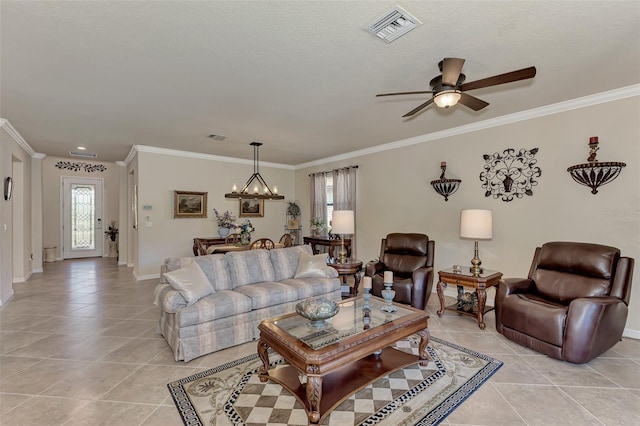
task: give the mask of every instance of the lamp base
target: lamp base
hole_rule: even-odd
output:
[[[480,275],[483,271],[483,270],[480,266],[482,262],[481,261],[478,256],[478,242],[476,239],[474,247],[474,257],[471,261],[472,267],[470,267],[470,272],[475,276],[476,276]]]
[[[338,263],[342,264],[347,263],[347,252],[344,245],[344,237],[342,237],[342,243],[338,252]]]

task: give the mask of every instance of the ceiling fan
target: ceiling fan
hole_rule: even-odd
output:
[[[465,91],[488,87],[532,78],[536,75],[536,68],[532,66],[523,69],[489,77],[471,82],[464,83],[466,76],[461,71],[465,60],[458,58],[444,58],[438,65],[442,74],[433,78],[429,83],[433,90],[377,94],[376,97],[387,96],[432,93],[432,98],[402,116],[407,117],[412,116],[433,103],[442,108],[448,108],[455,105],[459,102],[475,111],[485,108],[489,103],[468,94]]]

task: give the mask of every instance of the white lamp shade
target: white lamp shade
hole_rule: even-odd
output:
[[[492,210],[471,209],[461,210],[460,231],[460,237],[474,239],[492,239]]]
[[[332,212],[332,225],[331,232],[337,234],[352,234],[355,232],[354,217],[354,211],[350,210],[337,210]]]

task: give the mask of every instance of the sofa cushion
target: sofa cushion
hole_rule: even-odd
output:
[[[309,255],[313,254],[310,244],[290,247],[273,249],[269,251],[271,261],[273,265],[275,276],[274,281],[280,281],[284,279],[293,278],[295,274],[298,264],[300,253],[305,253]]]
[[[322,295],[336,291],[340,291],[341,285],[340,280],[333,278],[314,277],[312,278],[297,279],[293,278],[282,280],[281,282],[297,289],[299,301],[307,298]]]
[[[175,313],[178,309],[186,307],[187,303],[180,293],[172,288],[169,284],[164,284],[162,283],[157,285],[154,291],[154,304],[164,311],[170,313]]]
[[[252,307],[253,310],[259,309],[271,306],[298,300],[298,292],[297,288],[291,286],[280,282],[263,282],[261,283],[241,286],[234,289],[233,291],[244,295],[251,299]]]
[[[274,281],[275,275],[273,265],[272,265],[268,250],[260,249],[234,252],[229,252],[225,254],[230,275],[231,288],[234,289],[240,286],[257,283],[265,281]]]
[[[184,327],[248,312],[252,310],[252,303],[251,299],[237,292],[229,290],[222,290],[201,299],[197,303],[182,309],[177,312],[178,317],[177,321],[180,327]]]
[[[191,305],[206,296],[215,292],[213,287],[199,266],[196,262],[192,262],[186,266],[177,270],[165,273],[164,277],[173,288],[180,293],[187,303],[187,305]]]
[[[303,278],[322,277],[329,278],[338,276],[337,272],[334,268],[327,266],[327,254],[323,253],[315,255],[309,255],[305,253],[300,253],[298,265],[293,278]]]
[[[185,267],[194,262],[198,264],[213,287],[217,291],[231,289],[231,281],[226,259],[224,254],[215,254],[206,256],[190,257],[170,257],[164,260],[164,267],[166,272],[171,272]],[[160,282],[166,282],[166,278],[162,277]]]

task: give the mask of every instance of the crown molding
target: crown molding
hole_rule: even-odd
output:
[[[10,123],[7,119],[0,118],[0,128],[3,128],[12,139],[27,152],[28,155],[34,158],[44,158],[45,154],[36,153],[19,133]]]
[[[122,167],[126,167],[127,165],[127,163],[123,161],[115,161],[115,164],[118,166]]]
[[[128,165],[135,156],[137,152],[143,152],[180,157],[202,159],[212,161],[218,161],[222,162],[249,165],[254,165],[253,160],[242,159],[238,158],[222,156],[171,149],[140,145],[134,145],[131,150],[125,161]],[[283,164],[260,161],[260,165],[267,167],[294,170],[295,166]]]
[[[381,145],[301,164],[295,166],[296,170],[354,158],[432,141],[473,132],[490,128],[497,127],[559,113],[638,96],[640,96],[640,84],[637,84],[609,91],[557,103],[481,121],[445,130],[417,136]]]

